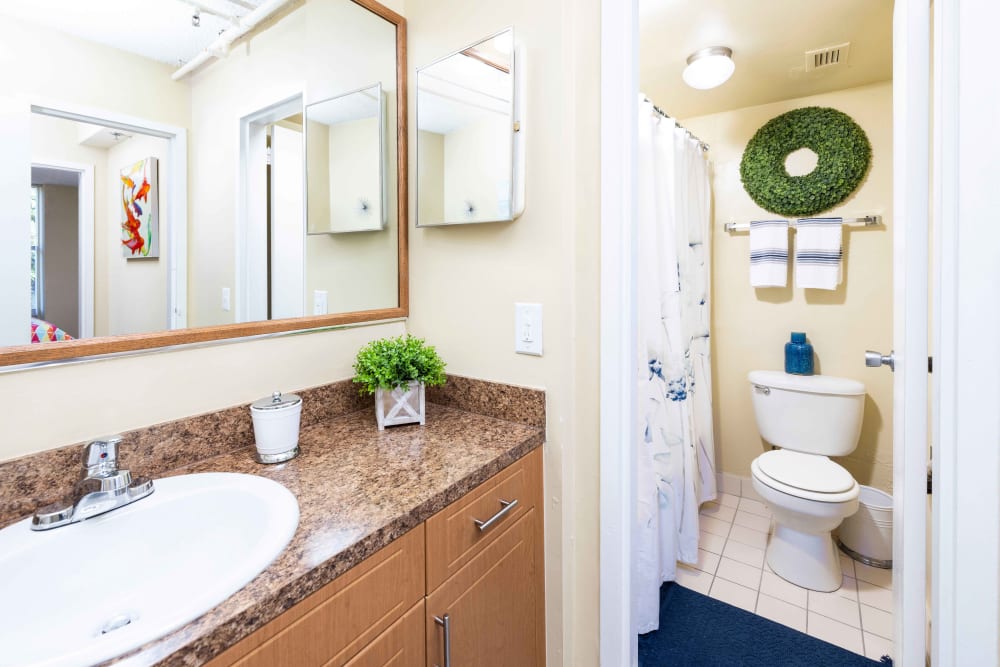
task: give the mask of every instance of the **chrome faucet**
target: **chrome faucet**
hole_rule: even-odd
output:
[[[73,523],[114,510],[146,497],[153,492],[153,481],[145,477],[133,478],[129,470],[119,470],[118,465],[118,446],[123,437],[115,435],[90,442],[84,447],[83,462],[84,473],[67,499],[40,508],[33,516],[31,530],[46,530]]]

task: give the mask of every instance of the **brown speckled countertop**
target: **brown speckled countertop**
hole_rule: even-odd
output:
[[[260,627],[525,454],[542,445],[545,428],[535,423],[517,423],[441,405],[427,404],[427,425],[398,426],[379,433],[371,408],[303,426],[300,439],[301,455],[289,462],[269,467],[254,463],[246,447],[204,459],[166,475],[224,471],[257,474],[282,483],[298,498],[301,516],[296,533],[283,554],[248,585],[208,613],[175,632],[113,661],[115,665],[200,665]],[[540,417],[544,425],[544,397]]]

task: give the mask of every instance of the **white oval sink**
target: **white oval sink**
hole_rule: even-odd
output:
[[[74,524],[42,532],[30,531],[30,518],[0,530],[0,666],[89,666],[119,655],[173,631],[205,613],[250,582],[284,550],[298,526],[299,506],[293,494],[277,482],[251,475],[224,473],[201,473],[155,480],[153,494],[126,507]]]

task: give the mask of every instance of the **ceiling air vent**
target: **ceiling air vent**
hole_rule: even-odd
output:
[[[837,45],[809,51],[805,53],[806,72],[847,64],[850,47],[850,42]]]

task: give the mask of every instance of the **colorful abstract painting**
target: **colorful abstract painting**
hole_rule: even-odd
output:
[[[122,242],[123,256],[128,259],[145,258],[157,258],[159,254],[158,201],[157,181],[158,161],[153,157],[147,157],[121,170],[120,174],[122,217]]]

